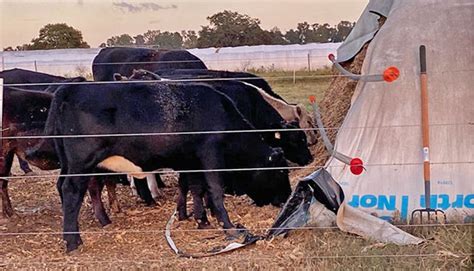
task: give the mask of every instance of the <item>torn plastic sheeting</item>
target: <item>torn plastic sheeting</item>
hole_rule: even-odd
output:
[[[321,203],[335,214],[344,198],[343,192],[339,185],[335,182],[329,173],[324,169],[320,169],[301,180],[277,217],[272,227],[267,236],[269,237],[279,235],[288,232],[290,228],[302,227],[302,226],[306,225],[310,217],[309,207],[317,202]]]
[[[359,235],[365,238],[371,239],[387,243],[393,243],[398,245],[419,244],[424,240],[407,233],[385,221],[350,206],[345,203],[342,189],[325,169],[321,169],[317,171],[301,180],[278,216],[274,224],[266,237],[268,238],[286,233],[291,229],[306,226],[328,226],[335,223],[343,231]]]
[[[407,233],[386,221],[366,213],[358,209],[352,207],[344,202],[339,209],[337,216],[337,227],[343,231],[352,233],[363,237],[372,239],[386,243],[393,243],[398,245],[419,244],[424,240]]]

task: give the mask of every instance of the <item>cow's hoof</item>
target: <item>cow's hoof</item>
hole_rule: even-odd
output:
[[[209,221],[205,220],[197,220],[198,225],[198,229],[213,229],[213,228]]]
[[[106,217],[104,218],[99,219],[99,223],[100,223],[102,227],[104,227],[112,223],[113,222],[109,219],[111,218]]]
[[[226,238],[227,241],[230,241],[238,239],[245,235],[245,230],[234,228],[232,229],[227,229],[225,230]]]
[[[192,211],[190,215],[188,215],[186,210],[182,211],[178,211],[178,219],[179,221],[183,221],[188,219],[193,215]]]
[[[182,221],[186,220],[191,216],[189,216],[186,214],[178,214],[178,221]]]
[[[67,241],[66,244],[66,253],[69,255],[73,255],[70,253],[77,253],[77,252],[73,252],[78,250],[78,249],[83,243],[80,237],[72,239],[75,241]]]
[[[24,175],[25,176],[36,176],[37,174],[33,171],[27,171],[29,172],[25,172]]]
[[[66,254],[69,256],[79,256],[80,252],[80,247],[83,245],[78,245],[77,247],[71,250],[68,247],[66,250]]]

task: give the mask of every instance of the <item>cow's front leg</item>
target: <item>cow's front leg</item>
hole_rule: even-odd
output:
[[[186,174],[180,174],[178,181],[178,191],[177,204],[178,220],[182,221],[187,219],[188,218],[187,209],[187,195],[189,190],[189,186],[188,181]]]
[[[188,174],[188,180],[189,186],[193,199],[193,207],[194,217],[198,225],[198,229],[206,229],[211,228],[210,222],[208,220],[206,212],[204,205],[203,198],[205,193],[206,185],[203,174],[200,173]]]
[[[79,213],[83,200],[83,199],[88,187],[89,177],[66,177],[63,182],[61,187],[63,198],[63,238],[66,242],[66,252],[70,252],[77,249],[82,243],[81,236],[80,238],[78,219]]]
[[[205,182],[207,185],[207,192],[210,193],[210,198],[214,206],[216,217],[220,224],[224,229],[230,229],[235,227],[230,220],[227,212],[224,206],[224,198],[222,174],[221,172],[205,172]],[[221,153],[216,146],[211,144],[212,145],[204,144],[199,153],[198,151],[198,156],[200,157],[201,163],[204,169],[221,169],[225,168],[224,156]]]

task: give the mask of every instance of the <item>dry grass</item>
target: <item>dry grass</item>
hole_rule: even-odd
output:
[[[308,96],[314,95],[318,101],[322,100],[327,89],[331,81],[331,71],[329,68],[325,68],[314,71],[296,71],[296,73],[283,71],[263,72],[255,72],[260,76],[266,79],[272,87],[274,91],[291,103],[299,103],[308,105],[309,110]]]

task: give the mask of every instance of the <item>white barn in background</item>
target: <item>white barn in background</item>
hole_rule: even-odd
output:
[[[216,48],[194,49],[188,50],[193,54],[201,58],[210,69],[215,69],[235,71],[251,69],[282,70],[286,71],[315,69],[331,65],[327,58],[328,54],[335,53],[340,43],[313,43],[302,45],[272,45],[250,46]],[[93,48],[89,49],[67,49],[24,51],[9,51],[1,52],[0,70],[19,68],[59,75],[75,75],[79,72],[86,73],[91,73],[92,62],[94,58],[100,50],[100,48]]]

